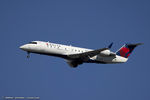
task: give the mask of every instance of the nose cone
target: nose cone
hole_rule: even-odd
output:
[[[23,45],[19,47],[20,49],[24,50],[25,48],[25,46]]]
[[[20,49],[24,50],[28,49],[27,45],[23,45],[19,47]]]

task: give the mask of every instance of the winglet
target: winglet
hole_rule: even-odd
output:
[[[108,46],[109,50],[112,46],[113,44],[113,42]]]

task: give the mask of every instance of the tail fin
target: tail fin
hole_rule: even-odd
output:
[[[118,55],[123,57],[128,58],[129,56],[132,52],[136,46],[144,44],[142,43],[138,43],[136,44],[126,44],[121,47],[116,53]]]

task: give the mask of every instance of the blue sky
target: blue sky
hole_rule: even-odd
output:
[[[39,96],[43,100],[111,100],[150,100],[150,72],[149,55],[150,45],[149,47],[150,39],[150,0],[96,0],[46,0],[0,0],[0,35],[1,49],[0,56],[1,54],[0,63],[0,96],[22,96],[26,97],[31,96]],[[112,48],[112,52],[118,49],[125,43],[135,43],[142,42],[144,45],[137,47],[130,57],[128,62],[123,64],[110,64],[106,65],[102,64],[84,64],[75,69],[70,68],[63,59],[52,57],[32,54],[30,59],[26,59],[26,53],[20,50],[18,47],[33,40],[38,40],[47,41],[88,48],[95,49],[106,47],[112,42],[115,42]]]

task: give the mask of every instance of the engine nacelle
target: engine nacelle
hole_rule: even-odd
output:
[[[101,51],[100,54],[102,56],[110,56],[111,53],[110,50],[103,50],[105,51]]]

